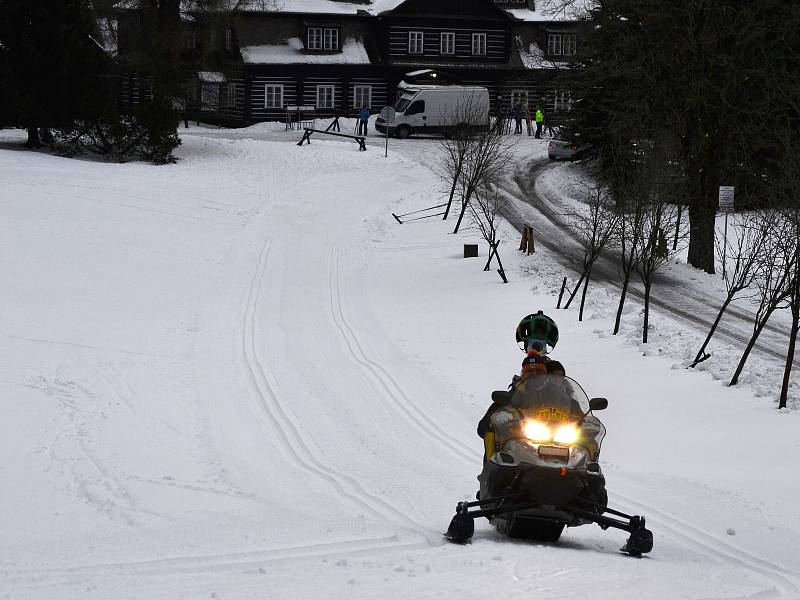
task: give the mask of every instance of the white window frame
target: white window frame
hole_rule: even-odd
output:
[[[336,28],[323,28],[323,49],[327,51],[334,51],[339,49],[339,30]]]
[[[562,34],[562,45],[563,55],[568,56],[572,56],[576,55],[577,45],[576,34],[568,34]]]
[[[547,54],[551,56],[560,56],[562,52],[562,34],[558,33],[548,33],[547,42]]]
[[[227,107],[232,108],[236,108],[236,96],[237,88],[236,83],[228,82],[227,86],[226,95],[226,103]]]
[[[528,98],[528,91],[524,89],[512,89],[510,92],[510,106],[513,108],[518,101],[522,106],[524,111],[528,110],[529,103]]]
[[[456,37],[455,32],[441,32],[440,37],[440,54],[445,55],[455,55],[455,41]]]
[[[316,86],[316,108],[331,109],[335,108],[335,85],[329,84],[320,84]],[[331,102],[328,104],[328,99]]]
[[[472,56],[486,56],[487,52],[487,37],[486,33],[472,33]]]
[[[225,50],[231,50],[233,46],[233,30],[230,28],[225,28]]]
[[[360,109],[365,106],[371,107],[372,101],[372,85],[353,85],[353,109]]]
[[[576,54],[576,34],[568,33],[548,33],[548,41],[547,43],[548,55],[555,56],[572,56]]]
[[[282,109],[284,100],[284,84],[266,83],[264,87],[265,96],[264,103],[264,109]],[[273,91],[269,91],[271,87]]]
[[[418,55],[424,53],[424,31],[408,31],[408,53]]]
[[[554,112],[570,111],[572,107],[572,99],[570,93],[566,91],[554,92]]]
[[[309,27],[307,31],[307,39],[306,50],[322,50],[323,46],[323,27]]]

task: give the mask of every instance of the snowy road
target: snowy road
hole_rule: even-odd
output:
[[[512,177],[503,187],[504,191],[517,200],[508,210],[507,217],[520,232],[524,223],[535,223],[537,242],[546,246],[557,255],[560,263],[579,276],[582,267],[583,249],[574,237],[574,232],[568,222],[568,209],[556,199],[548,199],[537,184],[539,177],[554,177],[553,172],[568,172],[564,164],[541,160],[527,165],[519,165]],[[710,330],[723,300],[723,290],[713,294],[704,283],[695,283],[700,277],[689,269],[671,270],[664,268],[656,274],[651,300],[654,308],[683,322],[691,329],[706,333]],[[720,338],[743,352],[752,334],[755,312],[741,303],[732,303],[719,325],[711,349]],[[754,349],[754,355],[773,362],[785,361],[788,344],[788,325],[784,315],[777,313],[764,329]],[[621,290],[618,266],[605,254],[596,263],[592,276],[592,284],[609,286]],[[644,297],[642,286],[634,280],[629,288],[630,295],[641,303]],[[800,369],[800,359],[795,359],[795,367]]]
[[[654,553],[638,561],[618,552],[625,534],[589,526],[568,530],[557,545],[506,540],[481,520],[470,546],[445,545],[442,536],[457,501],[473,497],[482,448],[474,430],[492,389],[504,386],[521,361],[511,333],[521,315],[555,305],[549,285],[564,270],[546,248],[532,258],[504,252],[510,284],[460,254],[474,234],[449,235],[452,224],[434,220],[398,225],[390,214],[437,203],[436,178],[417,161],[432,161],[437,148],[423,139],[406,146],[413,156],[358,151],[353,143],[322,142],[299,148],[290,141],[228,140],[186,134],[177,166],[113,165],[0,149],[2,223],[0,275],[6,283],[0,327],[0,426],[3,532],[0,554],[0,599],[190,599],[481,598],[776,598],[800,598],[800,557],[784,549],[800,547],[800,517],[793,506],[798,484],[786,475],[800,457],[794,411],[778,412],[747,388],[729,390],[705,374],[672,369],[672,360],[642,356],[636,347],[598,334],[607,308],[591,299],[594,317],[579,325],[573,313],[560,313],[558,357],[590,393],[611,399],[602,417],[609,431],[602,455],[612,506],[645,514],[655,535]],[[502,231],[505,246],[514,247],[519,235],[509,226]],[[525,139],[534,158],[544,147]]]

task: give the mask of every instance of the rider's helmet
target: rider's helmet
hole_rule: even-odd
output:
[[[524,317],[520,322],[516,330],[516,339],[518,343],[524,344],[523,351],[527,351],[532,348],[541,353],[546,353],[548,344],[553,349],[558,341],[558,329],[554,321],[540,310],[535,314],[530,314]]]

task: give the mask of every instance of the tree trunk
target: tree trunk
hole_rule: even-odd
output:
[[[457,233],[459,229],[468,204],[468,200],[467,200],[463,202],[461,210],[456,224],[454,229],[452,233],[455,234]]]
[[[675,233],[672,246],[672,250],[676,252],[679,236],[681,223],[681,219],[683,211],[683,205],[678,205],[678,209],[677,220],[675,229]]]
[[[445,213],[444,214],[443,220],[446,220],[448,217],[457,183],[461,173],[461,166],[459,166],[454,176]]]
[[[693,362],[689,367],[693,368],[701,361],[702,357],[705,353],[705,350],[713,335],[723,315],[733,298],[733,295],[728,295],[720,309],[716,318],[703,344],[699,350]]]
[[[684,145],[684,152],[688,159],[686,167],[687,179],[687,189],[689,196],[689,208],[688,212],[690,237],[687,263],[710,274],[715,274],[714,257],[715,221],[718,204],[718,187],[720,183],[718,173],[719,157],[719,140],[711,140],[706,133],[718,124],[719,115],[709,113],[707,108],[702,115],[698,115],[694,125],[689,129]]]
[[[713,207],[709,208],[708,197],[695,199],[689,206],[689,214],[690,236],[688,255],[688,263],[697,268],[711,274],[715,274],[714,259],[715,218],[716,213]],[[702,193],[706,194],[707,190],[701,189]]]
[[[786,362],[778,408],[785,408],[787,404],[789,382],[795,353],[796,340],[800,326],[800,306],[792,306],[792,325],[790,331],[790,336]]]
[[[39,135],[39,127],[27,127],[27,140],[24,145],[24,146],[28,148],[38,148],[42,146]]]
[[[584,308],[587,291],[588,286],[591,274],[591,266],[587,272],[584,281],[582,296],[579,312],[579,322],[582,322]]]
[[[617,335],[619,331],[621,320],[621,316],[622,314],[630,279],[630,273],[626,273],[623,280],[622,287],[621,295],[616,315],[615,323],[613,333],[613,335]]]
[[[651,281],[645,281],[644,290],[644,312],[643,335],[643,343],[648,343],[649,315],[649,305],[650,299]]]
[[[764,327],[775,308],[773,306],[758,324],[747,346],[743,355],[740,360],[736,370],[728,386],[733,386],[738,383],[738,379],[742,371],[747,359]]]

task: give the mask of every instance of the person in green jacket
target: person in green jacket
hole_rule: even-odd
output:
[[[535,138],[542,139],[542,128],[544,119],[544,115],[541,109],[538,105],[535,114],[536,127]]]

